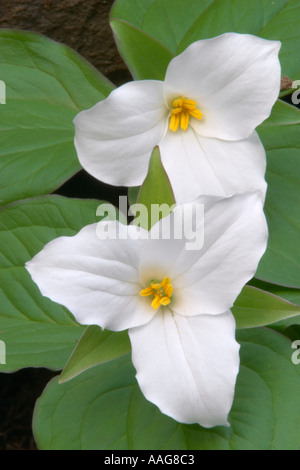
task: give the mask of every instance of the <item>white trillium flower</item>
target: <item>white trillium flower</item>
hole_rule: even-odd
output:
[[[137,380],[145,397],[159,407],[161,411],[180,422],[197,423],[206,427],[228,424],[227,418],[233,401],[236,378],[239,370],[239,345],[235,339],[235,321],[230,309],[243,286],[254,274],[259,260],[266,248],[267,230],[260,193],[255,192],[222,199],[218,197],[201,197],[193,203],[177,206],[171,214],[160,221],[148,232],[133,225],[125,226],[116,221],[99,222],[118,229],[119,239],[99,240],[96,233],[98,223],[86,226],[76,236],[56,238],[47,245],[25,266],[44,295],[68,308],[80,324],[95,325],[115,331],[128,329],[132,347],[132,360],[137,372]],[[189,232],[179,239],[174,236],[177,222],[185,209],[196,209],[197,204],[204,204],[204,246],[198,250],[185,250],[185,244],[190,238]],[[153,239],[153,231],[157,234],[157,228],[163,229],[165,224],[173,227],[170,239]],[[202,221],[197,220],[194,225],[195,231],[202,229]]]
[[[129,82],[113,91],[107,98],[88,110],[80,112],[75,119],[75,144],[79,159],[83,167],[96,178],[109,184],[120,186],[139,186],[145,178],[151,153],[155,145],[159,145],[163,164],[170,179],[177,203],[195,199],[199,194],[226,195],[259,189],[264,195],[266,191],[264,176],[266,165],[265,151],[254,129],[269,116],[280,90],[280,66],[278,55],[281,43],[277,41],[271,41],[245,34],[227,33],[218,37],[195,42],[169,63],[164,81],[146,80]]]

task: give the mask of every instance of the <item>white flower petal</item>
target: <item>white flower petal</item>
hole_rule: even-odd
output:
[[[150,231],[149,238],[141,255],[139,266],[139,271],[141,282],[144,287],[147,287],[152,280],[162,281],[164,277],[169,276],[173,272],[171,269],[174,263],[176,263],[177,257],[185,252],[185,246],[186,240],[183,238],[179,240],[175,240],[174,238],[166,239],[151,239],[151,233]],[[166,217],[165,221],[168,220]]]
[[[271,41],[247,34],[227,33],[215,38],[198,41],[192,44],[182,53],[171,61],[167,70],[164,85],[165,99],[169,106],[174,98],[182,95],[197,102],[198,108],[203,114],[203,119],[199,121],[195,120],[194,127],[200,135],[228,140],[238,140],[248,137],[259,124],[269,116],[280,90],[280,64],[278,58],[278,53],[281,45],[280,41]]]
[[[264,213],[261,192],[235,195],[229,198],[211,197],[200,197],[194,203],[184,204],[175,208],[170,216],[163,219],[151,229],[150,236],[159,227],[166,235],[165,226],[171,226],[171,238],[164,240],[151,239],[147,241],[147,248],[141,252],[139,270],[142,283],[146,285],[152,278],[160,280],[168,276],[174,289],[171,306],[174,311],[183,315],[198,315],[202,313],[218,314],[230,309],[245,283],[254,275],[259,261],[266,248],[268,232]],[[181,239],[175,239],[174,234],[182,224],[185,211],[190,214],[192,209],[193,226],[186,222],[183,226]],[[197,208],[198,204],[204,205],[204,244],[201,246],[203,219],[200,212],[196,220]]]
[[[265,197],[267,186],[264,177],[266,166],[266,155],[262,144],[256,132],[246,139],[233,142],[198,136],[190,127],[186,132],[179,131],[172,135],[168,132],[159,144],[163,165],[169,177],[177,204],[193,200],[201,194],[227,196],[237,193],[260,190]]]
[[[72,237],[60,237],[50,242],[30,261],[25,266],[38,286],[42,294],[63,305],[71,311],[79,323],[88,325],[95,324],[105,328],[118,331],[142,324],[150,320],[155,312],[149,303],[139,295],[141,288],[138,270],[139,259],[144,241],[128,238],[128,232],[138,234],[138,229],[132,225],[128,227],[114,221],[106,223],[112,234],[114,227],[118,227],[122,240],[114,239],[100,240],[96,234],[97,223],[85,227],[76,235]]]
[[[128,330],[132,346],[132,360],[137,372],[137,380],[145,397],[159,407],[162,412],[181,422],[188,423],[198,423],[205,427],[210,427],[228,424],[227,417],[233,401],[235,383],[239,368],[239,346],[235,339],[235,321],[230,311],[216,316],[205,315],[189,318],[174,314],[168,309],[160,312],[146,325]]]
[[[164,103],[162,82],[153,80],[130,82],[114,90],[107,99],[100,102],[90,109],[79,113],[74,120],[75,128],[75,144],[79,160],[85,170],[100,180],[113,185],[135,186],[141,184],[146,175],[151,153],[155,145],[157,145],[165,131],[167,123],[166,117],[168,112]]]
[[[198,252],[181,252],[171,269],[169,276],[174,272],[173,286],[174,290],[174,299],[171,309],[183,315],[197,315],[202,312],[217,314],[230,309],[241,290],[248,280],[252,278],[257,268],[258,263],[266,248],[268,235],[268,231],[260,193],[247,193],[209,203],[209,197],[205,204],[204,227],[204,245]],[[204,198],[199,198],[196,202],[201,202]]]

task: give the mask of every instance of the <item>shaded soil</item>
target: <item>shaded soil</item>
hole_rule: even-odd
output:
[[[54,40],[64,43],[76,50],[108,78],[117,85],[121,82],[128,81],[131,77],[116,48],[109,22],[109,12],[114,0],[65,0],[61,2],[54,0],[0,0],[0,28],[4,28],[30,30],[41,33]]]
[[[46,384],[56,373],[46,369],[39,369],[27,368],[12,374],[0,374],[0,450],[36,450],[36,445],[32,433],[32,415],[35,402],[38,397],[42,392]]]
[[[130,81],[131,77],[118,53],[109,24],[109,13],[113,0],[65,0],[61,2],[54,0],[0,0],[0,28],[4,28],[30,30],[41,33],[59,42],[65,43],[77,51],[95,66],[102,73],[117,85]],[[29,368],[10,374],[0,374],[0,450],[36,450],[36,446],[32,432],[32,416],[35,402],[50,379],[57,374],[46,369],[35,369]],[[55,193],[70,197],[93,198],[110,201],[117,206],[119,194],[126,194],[125,188],[116,188],[100,183],[82,170]]]

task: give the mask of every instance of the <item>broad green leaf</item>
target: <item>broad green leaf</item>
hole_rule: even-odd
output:
[[[269,235],[268,248],[259,265],[256,276],[264,281],[296,288],[300,287],[300,191],[300,143],[299,139],[300,121],[300,110],[286,103],[278,101],[274,107],[271,116],[257,129],[267,152],[267,169],[266,178],[268,187],[265,210],[269,228]]]
[[[130,2],[127,0],[115,0],[113,4],[112,8],[110,12],[110,18],[121,18],[125,21],[134,25],[138,28],[142,26],[143,20],[145,13],[151,5],[157,1],[155,0],[143,0],[143,3],[139,0],[130,0]]]
[[[131,24],[147,33],[154,38],[167,47],[175,54],[180,43],[186,33],[197,17],[199,17],[214,0],[203,0],[199,1],[183,0],[178,1],[174,0],[148,0],[141,2],[138,0],[116,0],[110,14],[111,18],[119,18]]]
[[[107,362],[126,354],[131,350],[130,342],[127,331],[117,332],[113,332],[106,330],[103,331],[99,326],[93,325],[87,327],[87,328],[80,339],[59,378],[59,383],[62,383],[73,378],[82,372],[101,363]]]
[[[248,283],[251,285],[260,289],[271,293],[297,305],[300,306],[300,289],[290,288],[285,287],[280,285],[273,284],[262,281],[256,278],[254,278]]]
[[[112,19],[110,22],[119,50],[135,80],[146,79],[156,79],[163,80],[167,66],[170,61],[173,57],[172,53],[150,36],[124,21],[116,19]]]
[[[300,0],[281,0],[275,3],[275,10],[271,2],[264,1],[264,5],[266,5],[265,16],[267,15],[268,21],[265,21],[262,28],[259,33],[260,36],[266,39],[279,39],[282,43],[282,47],[279,56],[282,69],[282,75],[287,75],[292,79],[299,79],[300,73],[300,61],[294,58],[298,56],[300,44],[300,32],[298,27],[296,18],[299,18],[300,12]],[[278,7],[282,4],[282,8]]]
[[[133,386],[135,381],[133,368],[128,356],[95,367],[81,374],[72,380],[59,385],[56,378],[50,381],[40,398],[37,400],[34,415],[33,429],[36,441],[40,449],[72,449],[76,450],[95,449],[127,449],[127,441],[126,432],[127,424],[126,417]]]
[[[197,425],[183,425],[162,414],[158,409],[143,397],[136,384],[134,376],[135,372],[130,362],[130,358],[125,356],[114,361],[92,368],[69,382],[58,384],[56,378],[49,383],[36,405],[34,416],[34,433],[39,449],[88,449],[92,450],[163,449],[189,450],[206,449],[287,449],[291,450],[300,448],[300,432],[299,428],[300,410],[299,394],[300,384],[300,369],[291,362],[291,342],[283,336],[267,328],[258,328],[238,332],[238,339],[241,343],[241,366],[237,381],[234,403],[229,418],[231,428],[217,427],[210,429],[203,428]]]
[[[140,208],[140,212],[139,216],[135,218],[135,223],[146,229],[149,229],[163,217],[171,213],[175,202],[173,191],[168,177],[162,164],[159,148],[157,145],[152,152],[146,177],[140,189],[138,197],[137,204]]]
[[[236,321],[236,325],[237,329],[250,328],[267,325],[279,322],[282,320],[289,319],[292,323],[294,318],[300,315],[300,306],[298,306],[272,294],[250,286],[245,286],[235,302],[232,311]]]
[[[168,48],[174,56],[181,52],[194,41],[214,37],[227,32],[234,32],[252,34],[263,38],[282,41],[282,48],[280,52],[280,59],[282,67],[282,75],[287,75],[294,80],[300,77],[300,63],[296,59],[300,46],[300,32],[296,18],[300,16],[300,0],[253,0],[249,2],[242,0],[157,0],[141,2],[134,0],[116,0],[110,16],[115,19],[124,20],[135,28],[131,38],[132,42],[138,41],[142,31],[147,34],[154,40],[164,48]],[[124,56],[130,68],[134,68],[141,58],[140,53],[137,49],[135,54]],[[151,48],[146,47],[142,53],[142,61],[153,61],[153,56]],[[128,38],[119,36],[118,40],[119,48],[126,48]],[[161,63],[160,76],[165,70],[165,64]],[[146,75],[140,78],[151,78]],[[156,78],[160,78],[158,73]]]
[[[0,312],[0,324],[1,340],[5,342],[7,352],[6,365],[0,365],[0,371],[10,371],[25,367],[46,367],[56,369],[63,368],[77,341],[84,331],[84,327],[80,326],[66,309],[41,295],[38,288],[31,278],[24,265],[51,240],[60,236],[73,236],[84,226],[100,220],[96,216],[96,210],[101,201],[69,199],[57,196],[47,196],[19,202],[6,206],[0,210],[0,283],[1,287]]]
[[[6,83],[6,104],[0,107],[1,124],[0,129],[0,166],[1,176],[0,205],[16,200],[49,193],[53,191],[81,168],[78,160],[73,142],[74,132],[73,119],[79,111],[89,108],[104,98],[112,91],[113,87],[97,70],[71,49],[35,33],[22,31],[0,30],[0,61],[1,79]]]

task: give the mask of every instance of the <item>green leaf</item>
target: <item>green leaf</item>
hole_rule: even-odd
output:
[[[81,168],[78,160],[73,142],[74,132],[73,119],[79,111],[89,108],[107,96],[113,89],[113,85],[80,56],[69,48],[35,33],[20,31],[1,30],[0,35],[0,59],[1,79],[6,83],[6,104],[1,106],[0,145],[0,167],[2,183],[0,193],[0,205],[13,201],[52,192]]]
[[[130,206],[137,203],[138,195],[140,190],[140,186],[136,186],[138,187],[129,187],[128,190],[128,194],[129,202]]]
[[[164,45],[175,55],[181,41],[196,18],[200,16],[214,0],[207,0],[196,1],[186,0],[149,0],[141,2],[137,0],[116,0],[110,14],[111,18],[119,18],[133,25],[151,36]]]
[[[130,7],[128,0],[116,0],[113,4],[112,8],[110,12],[110,18],[121,18],[125,21],[134,25],[139,28],[142,26],[144,16],[146,11],[152,4],[156,2],[156,0],[143,0],[143,3],[139,0],[130,0]]]
[[[96,367],[85,372],[70,382],[58,385],[57,378],[49,383],[36,405],[34,416],[34,433],[39,449],[125,450],[130,449],[175,449],[179,450],[216,449],[299,449],[300,443],[299,419],[300,415],[299,389],[300,385],[300,369],[292,363],[291,358],[293,351],[290,340],[266,327],[248,330],[239,331],[238,339],[241,343],[241,366],[237,381],[234,403],[229,417],[231,428],[217,427],[210,429],[203,428],[197,425],[187,425],[181,424],[162,414],[157,407],[146,401],[137,387],[134,377],[135,372],[127,356]]]
[[[242,421],[244,413],[250,410],[256,399],[258,403],[258,412],[253,412],[254,418],[248,416],[247,423],[253,430],[248,429],[242,423],[239,427],[239,432],[235,439],[235,446],[245,446],[245,448],[272,449],[300,449],[300,433],[295,424],[300,418],[299,390],[300,368],[294,365],[291,360],[292,353],[291,342],[281,335],[268,329],[245,330],[237,332],[237,340],[242,344],[241,353],[241,363],[248,372],[249,380],[239,380],[239,387],[243,389],[244,400],[239,403],[235,402],[231,415],[233,419]],[[262,382],[261,393],[254,382]],[[252,402],[245,406],[245,400],[249,397]],[[260,418],[257,413],[261,413]]]
[[[296,19],[300,14],[300,0],[279,0],[275,1],[263,0],[253,0],[249,3],[242,0],[203,0],[199,1],[181,0],[158,0],[139,2],[135,0],[117,0],[111,12],[111,18],[127,21],[135,28],[132,32],[131,43],[137,42],[142,32],[147,33],[152,39],[157,41],[156,50],[160,44],[161,48],[168,48],[173,55],[177,55],[193,42],[202,39],[215,37],[226,32],[235,32],[252,34],[263,38],[282,41],[282,47],[280,53],[280,59],[282,67],[282,75],[287,75],[293,79],[300,78],[300,63],[296,59],[300,46],[300,32]],[[149,47],[124,58],[131,69],[135,67],[140,60],[152,62],[154,56]],[[120,48],[127,46],[126,38],[120,36],[118,43]],[[156,78],[160,78],[165,69],[165,64],[161,63],[161,69]],[[150,76],[144,76],[141,78],[150,78]]]
[[[163,80],[168,64],[173,57],[172,53],[150,36],[124,21],[116,19],[111,19],[110,23],[113,30],[120,53],[127,64],[132,76],[137,80],[146,79],[156,79]]]
[[[291,88],[285,89],[280,91],[279,98],[281,98],[285,97],[294,93],[296,93],[295,97],[298,98],[299,98],[300,85],[297,86],[295,83],[295,86]],[[298,104],[297,102],[294,104]],[[299,84],[299,81],[298,82]]]
[[[273,324],[286,319],[293,321],[293,318],[300,315],[300,307],[272,294],[250,286],[245,286],[235,302],[232,311],[236,321],[236,326],[238,329],[249,328]]]
[[[1,290],[0,297],[0,324],[1,340],[5,342],[7,352],[6,365],[0,365],[0,371],[10,371],[25,367],[46,367],[56,369],[62,369],[84,330],[84,327],[80,326],[66,309],[41,295],[38,288],[31,278],[24,265],[51,240],[60,236],[73,236],[85,225],[99,221],[96,217],[96,210],[101,201],[69,199],[57,196],[47,196],[19,202],[6,206],[0,210],[0,278]]]
[[[135,381],[133,369],[128,356],[126,356],[111,362],[102,364],[87,371],[72,380],[59,385],[56,377],[47,386],[42,395],[37,401],[34,413],[34,419],[33,428],[36,440],[40,449],[111,449],[122,449],[127,447],[126,430],[127,424],[126,417],[133,385]]]
[[[299,132],[300,126],[300,110],[279,100],[273,108],[272,115],[257,129],[267,152],[267,169],[266,178],[268,187],[265,210],[269,228],[269,235],[268,248],[261,261],[257,270],[256,277],[268,282],[296,288],[300,288],[300,247],[299,243],[300,235],[300,154]]]
[[[150,160],[147,175],[140,189],[137,202],[138,211],[140,212],[139,216],[135,218],[135,223],[140,226],[148,230],[163,217],[167,216],[172,212],[175,201],[173,191],[168,177],[162,164],[159,148],[157,145],[153,150]]]
[[[267,291],[297,305],[300,306],[300,289],[290,288],[285,287],[280,285],[273,284],[262,281],[256,278],[254,278],[247,284],[249,284],[262,290]]]
[[[99,326],[93,325],[87,327],[74,350],[59,378],[59,383],[62,383],[71,379],[88,369],[102,363],[107,362],[126,354],[131,350],[131,347],[127,331],[117,332],[113,332],[106,330],[103,331]]]
[[[282,321],[277,322],[274,324],[270,325],[271,328],[284,334],[290,338],[290,336],[288,332],[289,329],[298,328],[299,328],[300,322],[300,315],[293,317],[281,320]],[[299,335],[297,339],[299,339],[300,337]]]

